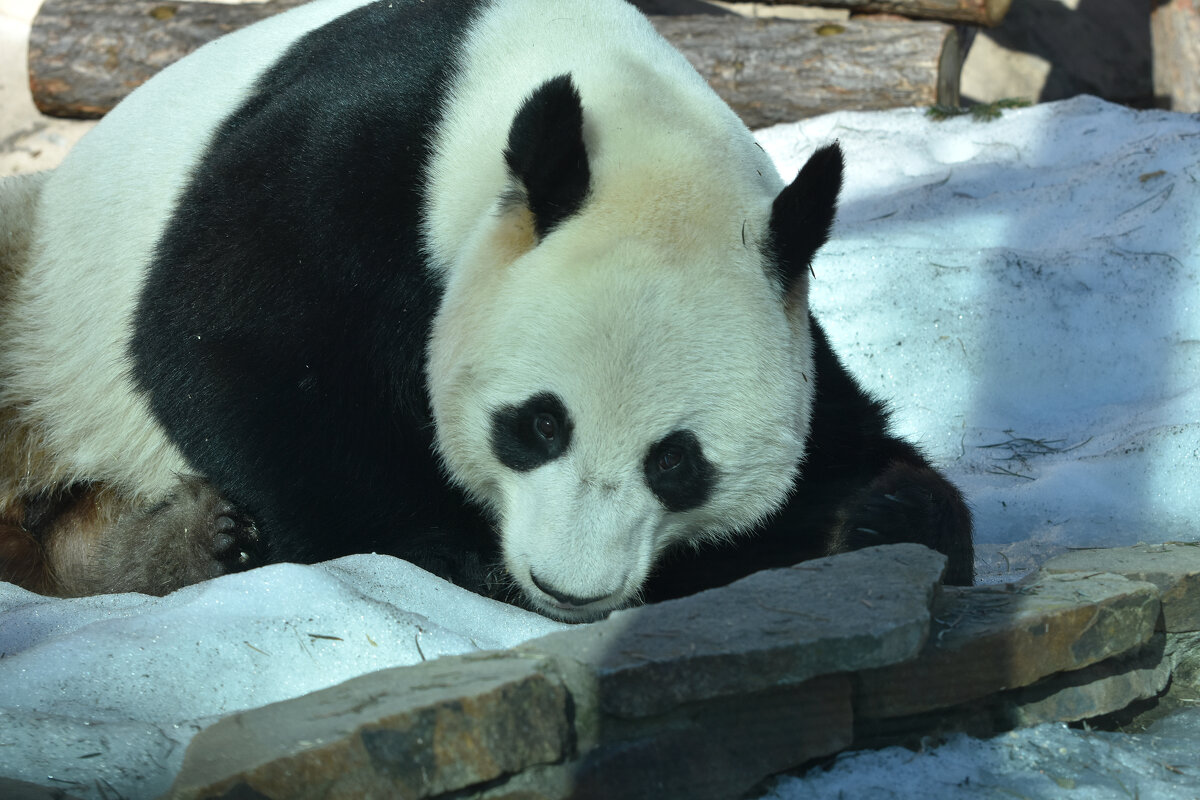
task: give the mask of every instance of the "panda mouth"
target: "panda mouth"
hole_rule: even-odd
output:
[[[593,621],[604,617],[612,611],[624,605],[620,590],[587,597],[583,597],[569,593],[540,578],[531,570],[529,574],[530,580],[539,591],[531,600],[550,616],[570,622]]]

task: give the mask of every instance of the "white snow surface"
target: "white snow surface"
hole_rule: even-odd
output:
[[[921,110],[835,114],[760,131],[760,141],[789,180],[814,148],[837,138],[847,154],[847,179],[835,235],[814,264],[813,306],[848,366],[867,387],[893,403],[897,431],[918,441],[964,490],[976,513],[979,579],[1011,581],[1062,549],[1200,538],[1200,115],[1135,112],[1088,97],[1006,112],[998,122],[930,121]],[[363,554],[316,566],[276,565],[191,586],[164,598],[124,595],[65,600],[45,598],[0,583],[0,775],[62,788],[79,797],[153,797],[167,789],[193,733],[222,715],[310,692],[370,671],[473,650],[509,647],[564,625],[467,593],[393,558]],[[983,796],[1163,798],[1200,795],[1200,710],[1164,721],[1150,734],[1129,737],[1044,726],[983,741],[961,736],[919,754],[897,748],[843,756],[830,770],[781,781],[770,798],[953,798]]]

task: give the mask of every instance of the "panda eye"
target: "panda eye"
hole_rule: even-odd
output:
[[[500,408],[492,413],[492,450],[498,460],[511,469],[520,472],[534,469],[562,455],[570,445],[572,425],[565,406],[558,396],[548,392],[532,396],[521,404]]]
[[[535,416],[534,421],[534,428],[537,434],[547,441],[551,441],[556,437],[558,426],[557,420],[551,414],[545,413],[540,413]]]
[[[645,480],[649,488],[668,511],[679,512],[701,507],[708,500],[715,488],[719,477],[716,469],[705,456],[698,437],[690,430],[678,430],[671,433],[650,447],[645,456],[644,467]]]

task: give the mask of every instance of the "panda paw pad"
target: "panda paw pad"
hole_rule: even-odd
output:
[[[210,552],[214,562],[212,572],[222,574],[250,569],[264,563],[261,538],[254,522],[229,503],[222,500],[209,513],[209,530],[207,534],[210,544]]]

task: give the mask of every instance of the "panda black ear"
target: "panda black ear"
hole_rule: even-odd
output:
[[[568,73],[545,82],[524,101],[516,114],[510,130],[504,157],[510,173],[523,187],[527,204],[532,214],[539,239],[582,207],[590,186],[590,171],[583,136],[583,110],[580,95]]]
[[[815,254],[828,240],[835,216],[843,175],[843,154],[836,142],[820,149],[811,156],[791,184],[784,188],[774,200],[769,227],[775,257],[786,287],[790,290],[800,281],[806,281],[808,269]]]

